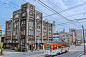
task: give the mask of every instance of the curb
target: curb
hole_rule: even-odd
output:
[[[84,52],[79,55],[76,57],[81,57],[82,56]]]

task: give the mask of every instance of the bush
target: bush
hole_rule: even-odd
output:
[[[27,49],[22,48],[18,48],[18,50],[22,50],[20,49],[25,50]]]
[[[2,47],[0,54],[3,54],[3,49]]]

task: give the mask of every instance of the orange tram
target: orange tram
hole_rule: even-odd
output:
[[[64,52],[68,52],[69,50],[69,43],[65,43],[61,41],[60,42],[52,43],[45,43],[44,46],[44,54],[47,55],[56,55]]]

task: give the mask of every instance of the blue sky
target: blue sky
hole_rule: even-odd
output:
[[[66,20],[64,20],[66,19],[62,17],[56,14],[55,14],[51,16],[45,17],[45,18],[43,17],[44,18],[42,19],[48,19],[48,21],[52,23],[54,20],[56,23],[56,25],[55,27],[57,31],[62,31],[65,27],[65,29],[68,33],[69,29],[70,28],[74,28],[79,29],[83,28],[81,27],[82,23],[85,27],[86,29],[86,23],[85,22],[86,20],[82,20],[77,22],[77,21],[73,19],[80,19],[84,17],[85,19],[86,14],[82,15],[84,14],[76,15],[76,14],[84,12],[86,12],[86,3],[85,4],[86,1],[86,0],[41,0],[41,1],[56,11],[59,12],[61,11],[72,7],[82,3],[85,3],[84,5],[70,10],[60,13],[61,15],[65,17],[69,20],[74,20],[70,22]],[[28,2],[34,5],[35,5],[36,9],[37,10],[43,13],[43,16],[45,16],[46,16],[47,13],[49,15],[54,13],[50,11],[35,1],[33,0],[0,0],[0,24],[2,25],[7,21],[5,20],[10,20],[8,19],[12,18],[13,11],[15,11],[21,8],[20,7],[20,6],[25,3]],[[5,30],[5,26],[2,26],[2,29]],[[55,4],[56,5],[51,4],[51,2]],[[67,24],[62,24],[60,23],[65,23]],[[57,24],[61,24],[60,25],[57,25]],[[56,19],[53,19],[54,18]],[[76,25],[78,26],[75,26]]]

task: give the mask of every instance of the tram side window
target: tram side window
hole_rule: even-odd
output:
[[[58,45],[58,49],[62,48],[61,47],[61,45]]]
[[[61,46],[64,48],[64,45]]]
[[[46,45],[44,47],[46,50]]]
[[[69,44],[66,44],[66,47],[69,47]]]
[[[64,48],[64,45],[61,45],[61,48]]]
[[[55,45],[55,49],[57,49],[57,45]]]
[[[44,46],[45,49],[50,49],[50,47],[48,46]]]
[[[53,46],[53,51],[54,49],[54,44]]]
[[[58,46],[57,44],[57,48],[58,50]]]
[[[50,44],[50,49],[52,49],[52,46]]]

